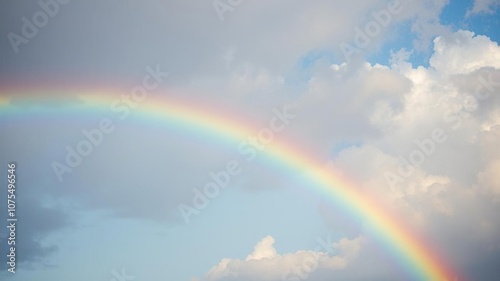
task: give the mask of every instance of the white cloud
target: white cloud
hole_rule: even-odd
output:
[[[467,17],[483,13],[490,14],[494,13],[494,11],[500,4],[500,0],[474,0],[474,4],[472,8],[467,11],[465,16]]]
[[[408,61],[408,52],[400,51],[394,55],[390,66],[372,65],[367,62],[329,65],[322,62],[316,63],[305,89],[289,94],[282,78],[311,50],[336,49],[341,41],[351,42],[355,26],[362,26],[366,15],[386,5],[388,1],[341,1],[319,0],[313,5],[304,1],[246,1],[220,22],[210,2],[174,1],[153,1],[155,5],[141,5],[133,17],[112,15],[109,9],[93,9],[93,25],[104,28],[97,39],[86,25],[74,25],[87,20],[77,7],[76,17],[68,16],[58,19],[72,28],[56,29],[54,24],[45,29],[48,38],[63,38],[71,44],[57,44],[41,52],[37,43],[26,46],[23,65],[29,70],[43,69],[63,80],[66,73],[83,77],[95,77],[132,69],[125,77],[138,77],[134,71],[142,71],[144,63],[162,58],[164,67],[176,72],[173,82],[180,89],[198,90],[201,94],[188,94],[201,103],[210,103],[246,116],[256,124],[267,121],[273,107],[289,100],[295,100],[300,112],[281,137],[294,140],[322,160],[330,158],[334,146],[343,140],[363,142],[360,147],[345,149],[330,163],[359,181],[360,188],[379,197],[416,227],[443,238],[446,250],[465,252],[473,239],[479,239],[477,247],[497,245],[500,229],[498,218],[500,156],[498,152],[500,116],[499,88],[495,87],[487,101],[469,102],[469,98],[482,83],[479,79],[491,72],[500,77],[500,48],[487,37],[463,30],[453,33],[438,20],[447,0],[409,1],[390,26],[410,20],[417,37],[416,47],[424,50],[437,34],[430,68],[414,68]],[[217,169],[236,152],[236,147],[222,150],[187,144],[184,138],[157,134],[153,130],[129,129],[112,136],[68,181],[68,188],[46,192],[73,199],[92,209],[109,208],[124,216],[170,220],[177,213],[177,204],[192,199],[191,188],[203,186],[209,180],[208,172]],[[272,237],[265,237],[245,259],[224,259],[207,273],[206,279],[245,278],[260,280],[278,280],[292,269],[301,269],[311,260],[320,260],[317,268],[344,269],[358,256],[363,239],[342,239],[334,246],[339,252],[333,255],[317,251],[299,251],[287,254],[277,254]],[[43,141],[18,129],[9,129],[1,155],[27,163],[34,157],[49,149],[63,158],[65,141],[70,143],[71,135],[78,137],[80,128],[89,125],[81,123],[72,131],[63,126],[56,127],[67,135],[64,139],[48,125],[41,134]],[[395,186],[390,186],[384,176],[387,171],[397,173],[400,157],[407,158],[418,146],[413,141],[427,139],[434,128],[443,128],[448,138],[411,173]],[[476,0],[470,14],[489,13],[499,4],[499,0]],[[252,187],[269,184],[269,177],[252,177],[251,166],[242,177],[254,178]],[[18,65],[17,59],[5,52],[5,66]],[[382,43],[392,30],[387,27],[373,43]],[[34,168],[34,179],[52,172]],[[114,37],[106,34],[116,34],[116,26],[121,26],[125,32]],[[458,233],[468,236],[464,240],[452,239]],[[95,50],[116,50],[113,55]],[[138,48],[143,44],[149,46],[147,51]],[[85,69],[88,75],[74,74]],[[116,21],[115,25],[108,24],[110,17]],[[41,159],[37,167],[45,167]],[[154,25],[144,24],[152,19]]]
[[[255,247],[253,252],[244,260],[224,258],[215,266],[208,271],[203,280],[211,281],[220,280],[294,280],[299,276],[308,276],[318,269],[337,270],[345,268],[349,265],[349,263],[356,259],[364,243],[364,238],[360,237],[352,239],[343,238],[330,246],[338,252],[336,254],[319,251],[298,251],[294,253],[286,254],[281,255],[277,253],[273,245],[275,241],[273,237],[267,236],[260,241]]]
[[[382,105],[377,99],[372,103],[377,108],[369,115],[373,126],[382,129],[381,133],[370,138],[363,138],[362,146],[346,148],[338,154],[331,165],[336,169],[340,169],[350,178],[355,179],[362,191],[382,200],[396,213],[405,218],[407,222],[427,234],[432,241],[440,241],[442,251],[458,264],[465,263],[473,264],[482,259],[484,252],[497,249],[498,239],[493,233],[500,234],[500,229],[497,214],[500,210],[500,176],[500,154],[497,147],[500,142],[500,47],[486,36],[475,36],[472,32],[460,30],[452,34],[438,37],[434,41],[435,45],[430,68],[414,68],[406,62],[404,54],[395,57],[389,71],[396,77],[410,80],[410,89],[394,96],[393,100],[401,101],[401,110]],[[434,129],[441,130],[446,138],[445,142],[430,144],[424,150],[418,143],[431,139]],[[402,165],[417,150],[423,157],[423,162],[416,165]],[[383,175],[388,172],[398,176],[393,187]],[[471,249],[482,249],[472,254]],[[406,170],[402,176],[398,169]]]
[[[434,53],[430,60],[430,64],[442,75],[461,74],[469,73],[484,67],[493,67],[500,68],[500,48],[496,42],[492,42],[488,37],[479,35],[475,36],[474,32],[460,30],[452,34],[445,36],[439,36],[434,41]]]
[[[269,236],[268,236],[264,238],[255,246],[253,253],[248,256],[247,255],[246,261],[255,260],[259,260],[265,258],[269,259],[273,258],[277,256],[276,250],[274,249],[273,245],[275,241],[273,237]]]

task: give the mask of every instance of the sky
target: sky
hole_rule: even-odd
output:
[[[185,280],[189,281],[368,280],[423,280],[402,257],[412,255],[395,242],[390,231],[377,224],[374,208],[358,216],[356,204],[339,193],[322,191],[313,175],[320,170],[339,181],[330,190],[351,190],[386,211],[397,225],[422,239],[421,245],[429,246],[453,271],[455,280],[497,281],[500,274],[500,151],[500,0],[370,0],[366,1],[160,0],[19,0],[0,3],[0,248],[0,279],[7,281],[134,281]],[[8,229],[8,176],[15,173],[15,233]],[[9,238],[15,235],[15,270],[11,264]],[[316,165],[309,165],[292,155],[305,155]],[[381,229],[382,236],[373,234],[372,227]],[[15,172],[8,169],[10,163],[16,164]]]

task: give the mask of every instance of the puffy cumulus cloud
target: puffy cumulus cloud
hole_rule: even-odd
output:
[[[492,42],[488,37],[479,35],[477,36],[471,31],[460,30],[452,34],[438,37],[434,40],[434,53],[430,60],[430,65],[436,69],[441,74],[447,75],[469,73],[487,66],[500,68],[500,48],[496,42]]]
[[[499,211],[500,161],[498,146],[500,139],[500,67],[499,63],[500,47],[485,36],[476,36],[470,31],[458,31],[452,34],[436,38],[433,58],[429,68],[420,67],[414,68],[405,61],[407,52],[394,54],[392,67],[378,67],[401,81],[407,81],[409,88],[391,97],[393,102],[400,103],[398,107],[368,111],[372,126],[380,133],[373,135],[365,133],[362,144],[344,149],[337,154],[329,165],[341,170],[348,178],[356,179],[360,190],[385,202],[390,210],[404,218],[410,225],[429,236],[432,241],[436,241],[445,254],[458,264],[471,268],[471,272],[479,271],[483,262],[500,253],[498,249],[500,224],[496,218]],[[495,269],[477,274],[486,280],[494,280]],[[359,71],[351,76],[362,77]],[[381,112],[385,113],[387,118],[380,118]]]
[[[330,155],[331,150],[335,143],[344,140],[358,140],[374,137],[381,134],[384,129],[373,125],[384,122],[402,109],[403,101],[402,93],[409,92],[411,85],[410,80],[385,66],[365,64],[357,66],[345,64],[318,67],[312,78],[308,81],[307,88],[295,102],[297,109],[297,117],[286,132],[288,137],[311,148],[309,153],[320,158]]]
[[[303,146],[310,154],[327,159],[336,143],[345,141],[372,142],[389,155],[406,156],[415,148],[415,140],[423,140],[430,136],[422,136],[422,132],[431,133],[434,128],[446,128],[447,145],[440,145],[440,150],[452,151],[451,143],[457,146],[469,146],[458,156],[462,161],[448,162],[444,153],[433,156],[438,159],[428,167],[432,176],[454,172],[460,180],[470,184],[477,178],[477,171],[467,170],[464,164],[470,161],[480,161],[476,143],[479,126],[495,126],[495,105],[498,101],[493,97],[486,102],[478,99],[495,89],[494,74],[498,66],[499,46],[484,36],[476,36],[468,31],[459,31],[452,34],[437,37],[430,68],[414,67],[408,62],[409,52],[402,50],[392,55],[391,66],[351,63],[329,65],[323,61],[316,62],[304,91],[297,93],[298,98],[288,95],[286,85],[282,84],[281,76],[251,65],[239,68],[226,85],[217,84],[204,87],[214,90],[221,86],[228,98],[224,101],[231,107],[238,108],[257,123],[265,124],[273,107],[286,102],[293,102],[297,116],[281,135],[285,139],[292,139]],[[235,96],[236,91],[246,94]],[[244,103],[249,107],[239,107]]]
[[[262,239],[255,247],[253,253],[248,256],[247,255],[246,261],[253,260],[259,260],[263,258],[272,258],[276,257],[277,254],[275,249],[274,249],[273,245],[275,241],[273,237],[269,236],[266,237]]]
[[[454,210],[448,201],[447,193],[453,192],[450,178],[442,175],[429,173],[420,166],[403,167],[399,157],[387,154],[380,149],[370,144],[366,144],[359,147],[353,147],[343,150],[328,167],[335,169],[341,168],[346,177],[355,179],[360,183],[358,187],[362,192],[382,202],[393,212],[405,217],[408,223],[417,228],[428,226],[430,218],[436,214],[447,217],[453,214]]]
[[[328,270],[338,270],[346,268],[349,264],[357,258],[365,242],[364,237],[359,237],[352,239],[343,238],[337,242],[327,246],[337,253],[330,253],[318,251],[298,251],[294,253],[279,255],[273,245],[275,241],[273,237],[267,236],[260,241],[255,247],[252,253],[243,260],[224,258],[215,266],[208,271],[203,279],[207,281],[217,280],[296,280],[297,278],[304,279],[319,269]],[[192,280],[201,280],[195,278]]]
[[[483,13],[490,14],[494,13],[495,9],[500,5],[500,0],[474,0],[474,4],[473,7],[466,12],[466,17],[468,17],[474,15]]]
[[[402,159],[397,154],[392,155],[371,144],[367,144],[360,147],[352,147],[341,152],[331,165],[336,170],[341,169],[345,176],[356,180],[358,189],[363,193],[382,202],[388,211],[403,219],[407,225],[416,232],[421,233],[436,245],[437,249],[451,262],[459,268],[481,268],[481,264],[485,262],[490,254],[498,254],[499,250],[497,246],[499,242],[500,224],[496,218],[500,208],[498,201],[497,185],[494,181],[499,179],[493,171],[494,167],[492,162],[483,170],[480,165],[464,164],[464,169],[471,168],[474,172],[482,171],[477,183],[468,184],[456,176],[462,171],[456,171],[452,174],[434,173],[430,167],[435,158],[431,156],[426,158],[426,164],[414,166],[405,166]],[[497,271],[489,270],[477,274],[486,280],[493,280]],[[458,148],[454,147],[446,156],[449,162]],[[339,219],[335,217],[326,217],[334,226]],[[370,254],[367,259],[371,260],[376,257]]]
[[[50,38],[66,38],[51,45],[27,44],[22,56],[12,56],[10,51],[0,52],[3,63],[0,69],[7,77],[21,73],[28,81],[37,68],[65,80],[66,75],[85,77],[90,84],[103,77],[109,81],[136,80],[144,75],[144,66],[152,62],[173,73],[171,82],[176,88],[199,90],[193,97],[247,115],[257,124],[267,123],[274,107],[293,101],[298,110],[296,117],[281,137],[295,140],[318,157],[329,158],[333,147],[340,141],[362,141],[364,146],[342,151],[332,163],[362,181],[362,187],[389,201],[392,207],[411,218],[417,224],[437,227],[440,216],[455,217],[457,223],[462,216],[474,222],[481,218],[481,229],[472,228],[463,233],[478,232],[493,246],[498,223],[490,214],[498,214],[498,205],[487,203],[498,194],[498,148],[498,85],[487,81],[499,78],[499,49],[496,43],[467,31],[451,33],[439,24],[438,17],[447,0],[407,1],[401,14],[394,18],[393,24],[411,20],[423,44],[437,33],[444,33],[436,39],[430,68],[414,68],[406,61],[408,54],[404,52],[395,53],[391,67],[358,62],[330,65],[317,63],[304,91],[296,90],[291,96],[282,77],[310,50],[336,48],[342,42],[352,42],[355,27],[360,26],[372,12],[385,7],[388,1],[314,1],[314,5],[304,1],[246,1],[220,21],[210,1],[144,1],[131,17],[129,13],[118,13],[112,2],[92,1],[73,3],[58,20],[61,24],[49,24],[43,31]],[[109,209],[124,216],[171,221],[178,213],[178,203],[192,200],[194,187],[203,187],[210,179],[208,172],[220,169],[237,151],[237,147],[211,150],[191,142],[177,132],[163,134],[128,124],[107,139],[64,183],[65,188],[53,189],[57,184],[50,167],[51,161],[64,159],[66,144],[74,145],[82,139],[81,129],[94,127],[98,120],[68,124],[64,121],[41,125],[34,123],[15,128],[9,125],[2,127],[5,136],[0,153],[4,159],[17,159],[29,169],[34,179],[45,178],[42,189],[53,196],[77,201],[91,209]],[[248,260],[224,260],[212,270],[215,275],[241,271],[253,279],[253,272],[270,272],[279,278],[280,269],[301,265],[306,257],[326,256],[320,252],[305,251],[282,255],[276,253],[269,238],[264,240]],[[435,152],[425,156],[425,162],[416,166],[408,176],[400,175],[401,158],[406,159],[419,147],[414,141],[428,139],[435,128],[442,128],[447,137],[446,143],[435,146]],[[324,267],[341,268],[350,257],[339,241],[339,255],[325,258]],[[397,184],[391,187],[384,175],[387,170],[397,175]],[[28,13],[9,10],[8,18],[17,21]],[[269,177],[252,177],[260,179],[251,186],[267,185]],[[486,101],[474,96],[479,86],[481,94],[491,93]],[[86,25],[88,14],[81,11],[92,11],[92,24]],[[99,25],[99,37],[88,29]],[[378,39],[382,40],[391,29],[384,29]],[[3,24],[0,28],[6,35],[10,30]],[[89,8],[98,2],[100,9]]]
[[[395,142],[395,147],[402,149],[414,140],[422,130],[436,127],[436,121],[443,123],[453,117],[448,111],[466,107],[470,109],[476,101],[474,95],[482,80],[489,80],[489,69],[498,67],[499,48],[496,43],[483,36],[477,36],[467,31],[459,31],[452,34],[435,38],[435,51],[431,59],[431,68],[415,68],[406,61],[410,53],[404,50],[393,54],[390,66],[349,63],[329,65],[318,63],[312,76],[308,81],[307,88],[297,100],[297,105],[300,109],[299,116],[292,126],[297,126],[297,133],[292,137],[305,143],[314,143],[319,155],[327,155],[333,144],[340,140],[355,140],[377,138],[384,135],[399,135],[400,142]],[[464,120],[463,128],[474,129],[474,119]],[[481,118],[485,117],[481,111],[477,110],[473,113]],[[457,131],[456,134],[466,135],[468,131]],[[490,89],[482,87],[481,94]],[[443,111],[449,114],[443,118]],[[495,103],[493,98],[488,103]]]
[[[451,260],[456,259],[457,263],[477,269],[487,256],[498,254],[500,226],[496,217],[499,211],[499,154],[497,146],[500,141],[500,47],[485,36],[475,36],[473,32],[461,30],[435,38],[430,68],[420,67],[415,68],[408,62],[409,52],[402,50],[393,54],[390,66],[349,63],[329,65],[322,62],[317,63],[305,89],[296,100],[297,116],[284,134],[302,144],[318,157],[328,158],[335,144],[344,141],[361,141],[361,145],[341,150],[331,162],[331,166],[359,182],[358,188],[387,203],[390,209],[407,220],[409,224],[436,241]],[[243,261],[225,259],[211,271],[231,280],[231,268],[245,269],[252,264],[264,263],[279,267],[288,255],[279,255],[269,247],[271,240],[262,243],[269,256],[258,261],[252,259]],[[481,274],[488,281],[492,272],[488,271]]]

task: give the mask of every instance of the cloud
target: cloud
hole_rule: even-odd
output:
[[[495,159],[495,160],[487,164],[487,165],[484,171],[483,171],[478,174],[479,182],[480,183],[482,187],[483,186],[495,196],[498,198],[500,195],[500,176],[497,171],[500,171],[500,159]]]
[[[276,257],[277,255],[276,251],[273,246],[274,242],[275,242],[273,237],[269,236],[268,236],[264,238],[255,246],[253,253],[248,256],[247,255],[246,261],[255,260],[259,260],[263,258],[267,258],[270,259]]]
[[[500,47],[485,36],[475,36],[472,32],[460,30],[452,34],[438,37],[434,41],[435,45],[429,68],[420,67],[414,68],[404,61],[404,55],[390,69],[395,77],[402,76],[409,80],[411,86],[408,91],[400,92],[401,110],[395,111],[389,107],[384,110],[388,117],[381,119],[376,111],[372,111],[373,125],[379,128],[391,128],[371,138],[364,138],[363,144],[345,148],[332,161],[331,166],[344,172],[348,178],[355,179],[361,191],[381,200],[396,214],[402,217],[417,231],[425,233],[453,263],[462,265],[474,272],[479,272],[482,264],[487,264],[487,256],[497,255],[499,239],[492,233],[500,233],[500,224],[495,214],[500,211],[499,198],[499,183],[500,155],[497,148],[500,137],[499,99],[500,93]],[[485,280],[493,280],[498,272],[490,269],[479,274]],[[437,129],[443,137],[442,142],[434,141],[433,134]]]
[[[287,138],[297,141],[319,158],[328,161],[336,144],[345,140],[356,144],[338,151],[329,165],[356,180],[361,191],[381,200],[395,213],[401,216],[417,231],[425,234],[454,263],[477,272],[487,257],[498,255],[500,226],[495,216],[500,211],[498,174],[500,154],[497,147],[500,140],[500,47],[489,38],[460,29],[456,32],[436,37],[429,67],[413,67],[408,61],[408,51],[395,52],[390,66],[365,64],[333,64],[317,63],[305,89],[297,99],[298,114],[296,119],[285,134]],[[252,281],[253,276],[245,270],[249,264],[260,262],[225,259],[212,270],[221,278],[238,278],[230,274],[244,272]],[[290,268],[277,262],[279,254],[269,251],[268,266]],[[495,270],[481,273],[485,280],[494,280]],[[269,246],[272,242],[268,239],[261,250],[272,250]],[[392,183],[387,177],[388,172],[398,179]],[[355,273],[344,271],[350,278]],[[377,259],[374,254],[366,259]]]
[[[351,240],[344,238],[329,246],[338,253],[327,253],[319,251],[298,251],[294,253],[279,255],[273,245],[275,241],[273,237],[267,236],[260,241],[255,247],[253,252],[244,260],[232,259],[227,258],[223,259],[206,273],[204,280],[208,281],[217,280],[293,280],[301,276],[308,276],[313,273],[316,269],[338,270],[346,268],[352,261],[356,259],[364,243],[364,239],[360,237]]]
[[[352,42],[355,28],[362,27],[372,19],[371,13],[387,7],[388,1],[378,0],[355,2],[316,0],[313,5],[298,0],[288,1],[248,1],[226,14],[225,20],[221,22],[211,2],[197,1],[188,2],[179,0],[169,1],[145,0],[142,4],[123,9],[117,9],[115,1],[100,1],[92,0],[63,6],[54,23],[43,27],[44,38],[51,38],[53,42],[42,44],[41,48],[32,42],[20,46],[22,56],[14,57],[11,47],[7,41],[0,55],[3,62],[0,71],[5,80],[21,77],[35,81],[53,81],[54,76],[59,81],[71,81],[78,84],[97,85],[118,83],[123,84],[141,77],[144,66],[157,63],[172,71],[175,85],[186,85],[196,80],[210,78],[224,81],[233,74],[227,71],[249,63],[272,74],[283,75],[292,69],[300,58],[312,50],[332,50],[341,57],[340,42]],[[378,47],[398,24],[411,22],[419,41],[418,45],[427,46],[431,38],[445,29],[439,22],[439,14],[447,2],[443,0],[408,1],[400,0],[403,11],[391,19],[389,27],[383,29],[370,49]],[[11,32],[20,33],[22,24],[20,20],[23,16],[30,16],[33,9],[39,9],[36,2],[2,9],[4,19],[16,24],[2,25],[0,31],[4,34]],[[96,6],[100,8],[91,13],[92,23],[83,25],[78,23],[87,22],[90,11]],[[92,30],[98,26],[101,30],[98,34]]]
[[[63,205],[55,202],[49,205],[38,200],[34,194],[28,194],[19,190],[16,195],[21,195],[23,199],[17,201],[18,205],[23,207],[17,209],[16,236],[16,254],[23,258],[18,260],[20,267],[33,268],[40,265],[51,265],[49,258],[60,249],[57,244],[45,240],[50,236],[63,230],[66,230],[75,224],[70,220],[70,214],[64,209]],[[9,246],[5,237],[0,237],[0,251],[4,253],[8,253]],[[1,257],[2,265],[2,269],[6,269],[8,258],[6,255]],[[0,198],[7,203],[7,196],[2,195]],[[5,213],[0,216],[4,222],[7,218]]]
[[[434,53],[430,60],[430,65],[436,69],[441,75],[446,75],[470,73],[483,67],[489,67],[500,68],[500,48],[497,43],[492,41],[486,36],[476,35],[471,31],[460,30],[452,34],[437,37],[434,41]]]
[[[477,15],[483,13],[488,14],[492,14],[494,13],[496,8],[500,5],[500,0],[474,0],[474,4],[472,8],[473,9],[468,9],[465,16],[466,18],[472,16]]]
[[[115,2],[95,0],[68,4],[31,44],[22,45],[21,55],[13,56],[8,42],[2,46],[0,72],[3,78],[22,77],[24,81],[66,80],[91,85],[132,83],[144,75],[144,66],[154,63],[173,73],[165,92],[176,87],[195,102],[213,105],[260,125],[268,121],[274,107],[293,102],[297,108],[297,117],[280,137],[298,143],[303,150],[359,181],[359,188],[379,198],[416,228],[438,241],[446,253],[462,264],[477,268],[482,260],[499,252],[500,225],[498,221],[500,186],[499,170],[500,112],[499,90],[495,83],[500,80],[500,47],[489,38],[463,29],[455,32],[440,23],[439,17],[448,0],[405,1],[403,10],[367,49],[367,55],[393,33],[392,26],[409,23],[417,39],[414,44],[419,51],[434,43],[429,67],[414,67],[408,62],[409,51],[395,51],[389,66],[360,61],[334,64],[322,59],[312,63],[304,81],[290,81],[290,72],[298,71],[297,62],[315,50],[332,50],[335,58],[342,58],[337,46],[342,42],[351,42],[355,29],[370,20],[371,12],[387,6],[387,1],[314,1],[314,5],[303,1],[246,1],[220,21],[210,1],[166,1],[146,0],[130,11],[117,10]],[[17,159],[27,171],[25,190],[78,204],[84,210],[108,210],[114,215],[171,224],[178,219],[178,204],[193,199],[192,189],[202,187],[210,180],[209,172],[217,170],[237,154],[237,143],[222,148],[215,144],[200,144],[200,140],[175,129],[139,126],[132,117],[129,123],[123,123],[61,186],[56,183],[49,163],[65,158],[65,145],[74,145],[82,138],[81,129],[94,127],[98,120],[47,120],[14,126],[2,122],[2,159]],[[265,237],[245,259],[224,259],[207,273],[206,280],[279,280],[292,269],[302,270],[318,259],[318,269],[347,271],[351,262],[359,256],[363,238],[339,240],[334,247],[338,252],[302,251],[285,254],[276,253],[273,237]],[[43,244],[44,239],[69,225],[67,213],[55,207],[45,208],[42,198],[33,197],[21,203],[25,214],[23,260],[40,260],[55,252],[56,246]],[[238,184],[253,190],[268,186],[286,186],[286,181],[273,181],[273,171],[261,172],[253,165],[246,170]],[[67,98],[47,101],[45,94],[34,100],[13,97],[12,105],[30,107],[38,105],[54,108],[84,107],[72,92]],[[2,10],[3,20],[15,23],[1,25],[2,34],[21,29],[20,19],[38,4]],[[493,12],[500,2],[496,0],[476,0],[468,16]],[[444,143],[434,143],[433,153],[426,153],[418,144],[427,143],[435,129],[442,129],[447,138]],[[399,175],[402,161],[410,162],[411,155],[424,155],[424,162],[413,166],[410,175]],[[475,94],[478,88],[490,96],[481,101]],[[392,185],[385,176],[389,172],[399,178]],[[356,145],[338,150],[333,149],[344,143]]]
[[[475,208],[498,196],[496,171],[499,115],[498,86],[491,85],[493,91],[486,101],[468,102],[482,80],[486,81],[500,77],[498,62],[499,47],[487,37],[477,36],[468,31],[459,31],[453,34],[436,38],[430,68],[414,67],[407,62],[408,54],[401,52],[394,54],[391,66],[351,63],[329,65],[322,60],[315,65],[305,88],[295,96],[287,96],[279,75],[263,68],[249,66],[238,70],[239,74],[224,84],[217,80],[207,90],[208,96],[220,86],[224,89],[253,89],[241,95],[231,95],[232,91],[223,91],[228,100],[210,102],[238,112],[257,124],[268,122],[274,106],[291,99],[297,107],[297,116],[279,137],[283,139],[292,139],[307,151],[358,179],[361,187],[387,201],[394,211],[404,215],[415,226],[440,233],[441,220],[457,219],[464,215],[474,221],[480,218],[492,225],[491,229],[495,233],[497,225],[488,211],[497,209],[493,204],[486,210],[479,208],[472,214],[463,214],[461,204]],[[122,123],[115,133],[109,136],[61,186],[57,185],[55,177],[47,179],[39,189],[56,198],[77,202],[85,210],[107,210],[116,215],[170,223],[179,221],[178,204],[188,202],[193,198],[192,189],[202,187],[210,180],[209,171],[216,171],[237,154],[237,141],[233,146],[221,147],[198,143],[192,136],[167,128],[157,131],[148,126],[142,127],[132,123]],[[20,127],[8,127],[4,146],[1,151],[6,159],[16,159],[29,164],[32,155],[39,155],[37,162],[26,167],[35,178],[53,174],[50,165],[51,161],[65,159],[64,145],[74,145],[82,138],[81,129],[96,126],[99,116],[91,120],[76,120],[70,125],[63,120],[46,121],[42,134],[35,124],[25,124]],[[428,139],[436,128],[442,128],[448,137],[445,144],[436,144],[435,153],[425,158],[425,163],[414,167],[414,172],[398,181],[398,185],[391,187],[384,176],[385,172],[397,174],[402,158],[408,160],[412,151],[419,149],[415,142]],[[255,190],[268,186],[286,186],[286,181],[271,181],[275,175],[266,169],[266,173],[259,172],[259,165],[249,166],[238,180],[239,185]],[[249,264],[259,264],[258,260],[242,261],[230,260],[218,268],[224,273],[231,272],[232,265],[246,269]],[[359,147],[345,148],[332,158],[332,149],[342,141],[362,143]],[[269,259],[281,265],[285,259],[300,264],[294,254],[281,255]],[[301,251],[302,259],[308,254],[321,255]],[[263,249],[272,250],[270,244],[264,244]],[[488,87],[483,87],[482,93],[489,93]],[[494,243],[491,238],[484,243]],[[137,187],[144,192],[137,193]]]
[[[499,116],[500,110],[495,112],[495,122],[489,122],[485,127],[480,139],[480,143],[482,152],[485,155],[482,168],[478,173],[478,185],[486,192],[487,196],[492,196],[496,201],[500,201],[500,179],[498,171],[500,171],[500,154],[496,148],[497,143],[500,138],[500,121]]]

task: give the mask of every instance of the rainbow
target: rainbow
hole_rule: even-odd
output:
[[[459,275],[447,265],[446,261],[441,258],[432,246],[421,238],[398,218],[370,196],[359,191],[354,184],[331,169],[326,169],[324,165],[305,153],[302,149],[280,140],[276,140],[266,145],[263,153],[271,160],[274,167],[296,172],[307,171],[303,179],[306,187],[320,195],[345,214],[351,216],[354,220],[365,223],[371,234],[401,267],[411,280],[418,280],[455,281]],[[200,133],[208,133],[220,140],[238,141],[256,133],[255,128],[248,125],[243,121],[237,121],[207,107],[165,94],[159,97],[155,93],[155,97],[149,97],[141,103],[133,112],[153,122],[163,124],[179,126]],[[20,97],[28,99],[35,96],[39,90],[21,90],[13,88],[0,92],[0,120],[35,117],[39,114],[62,114],[56,109],[25,109],[9,104],[10,97]],[[85,102],[81,105],[86,114],[92,114],[97,110],[109,111],[111,103],[119,96],[118,91],[106,89],[98,91],[90,90],[77,91],[79,98]],[[78,114],[71,110],[66,110],[63,114]],[[67,92],[76,93],[72,90]]]

